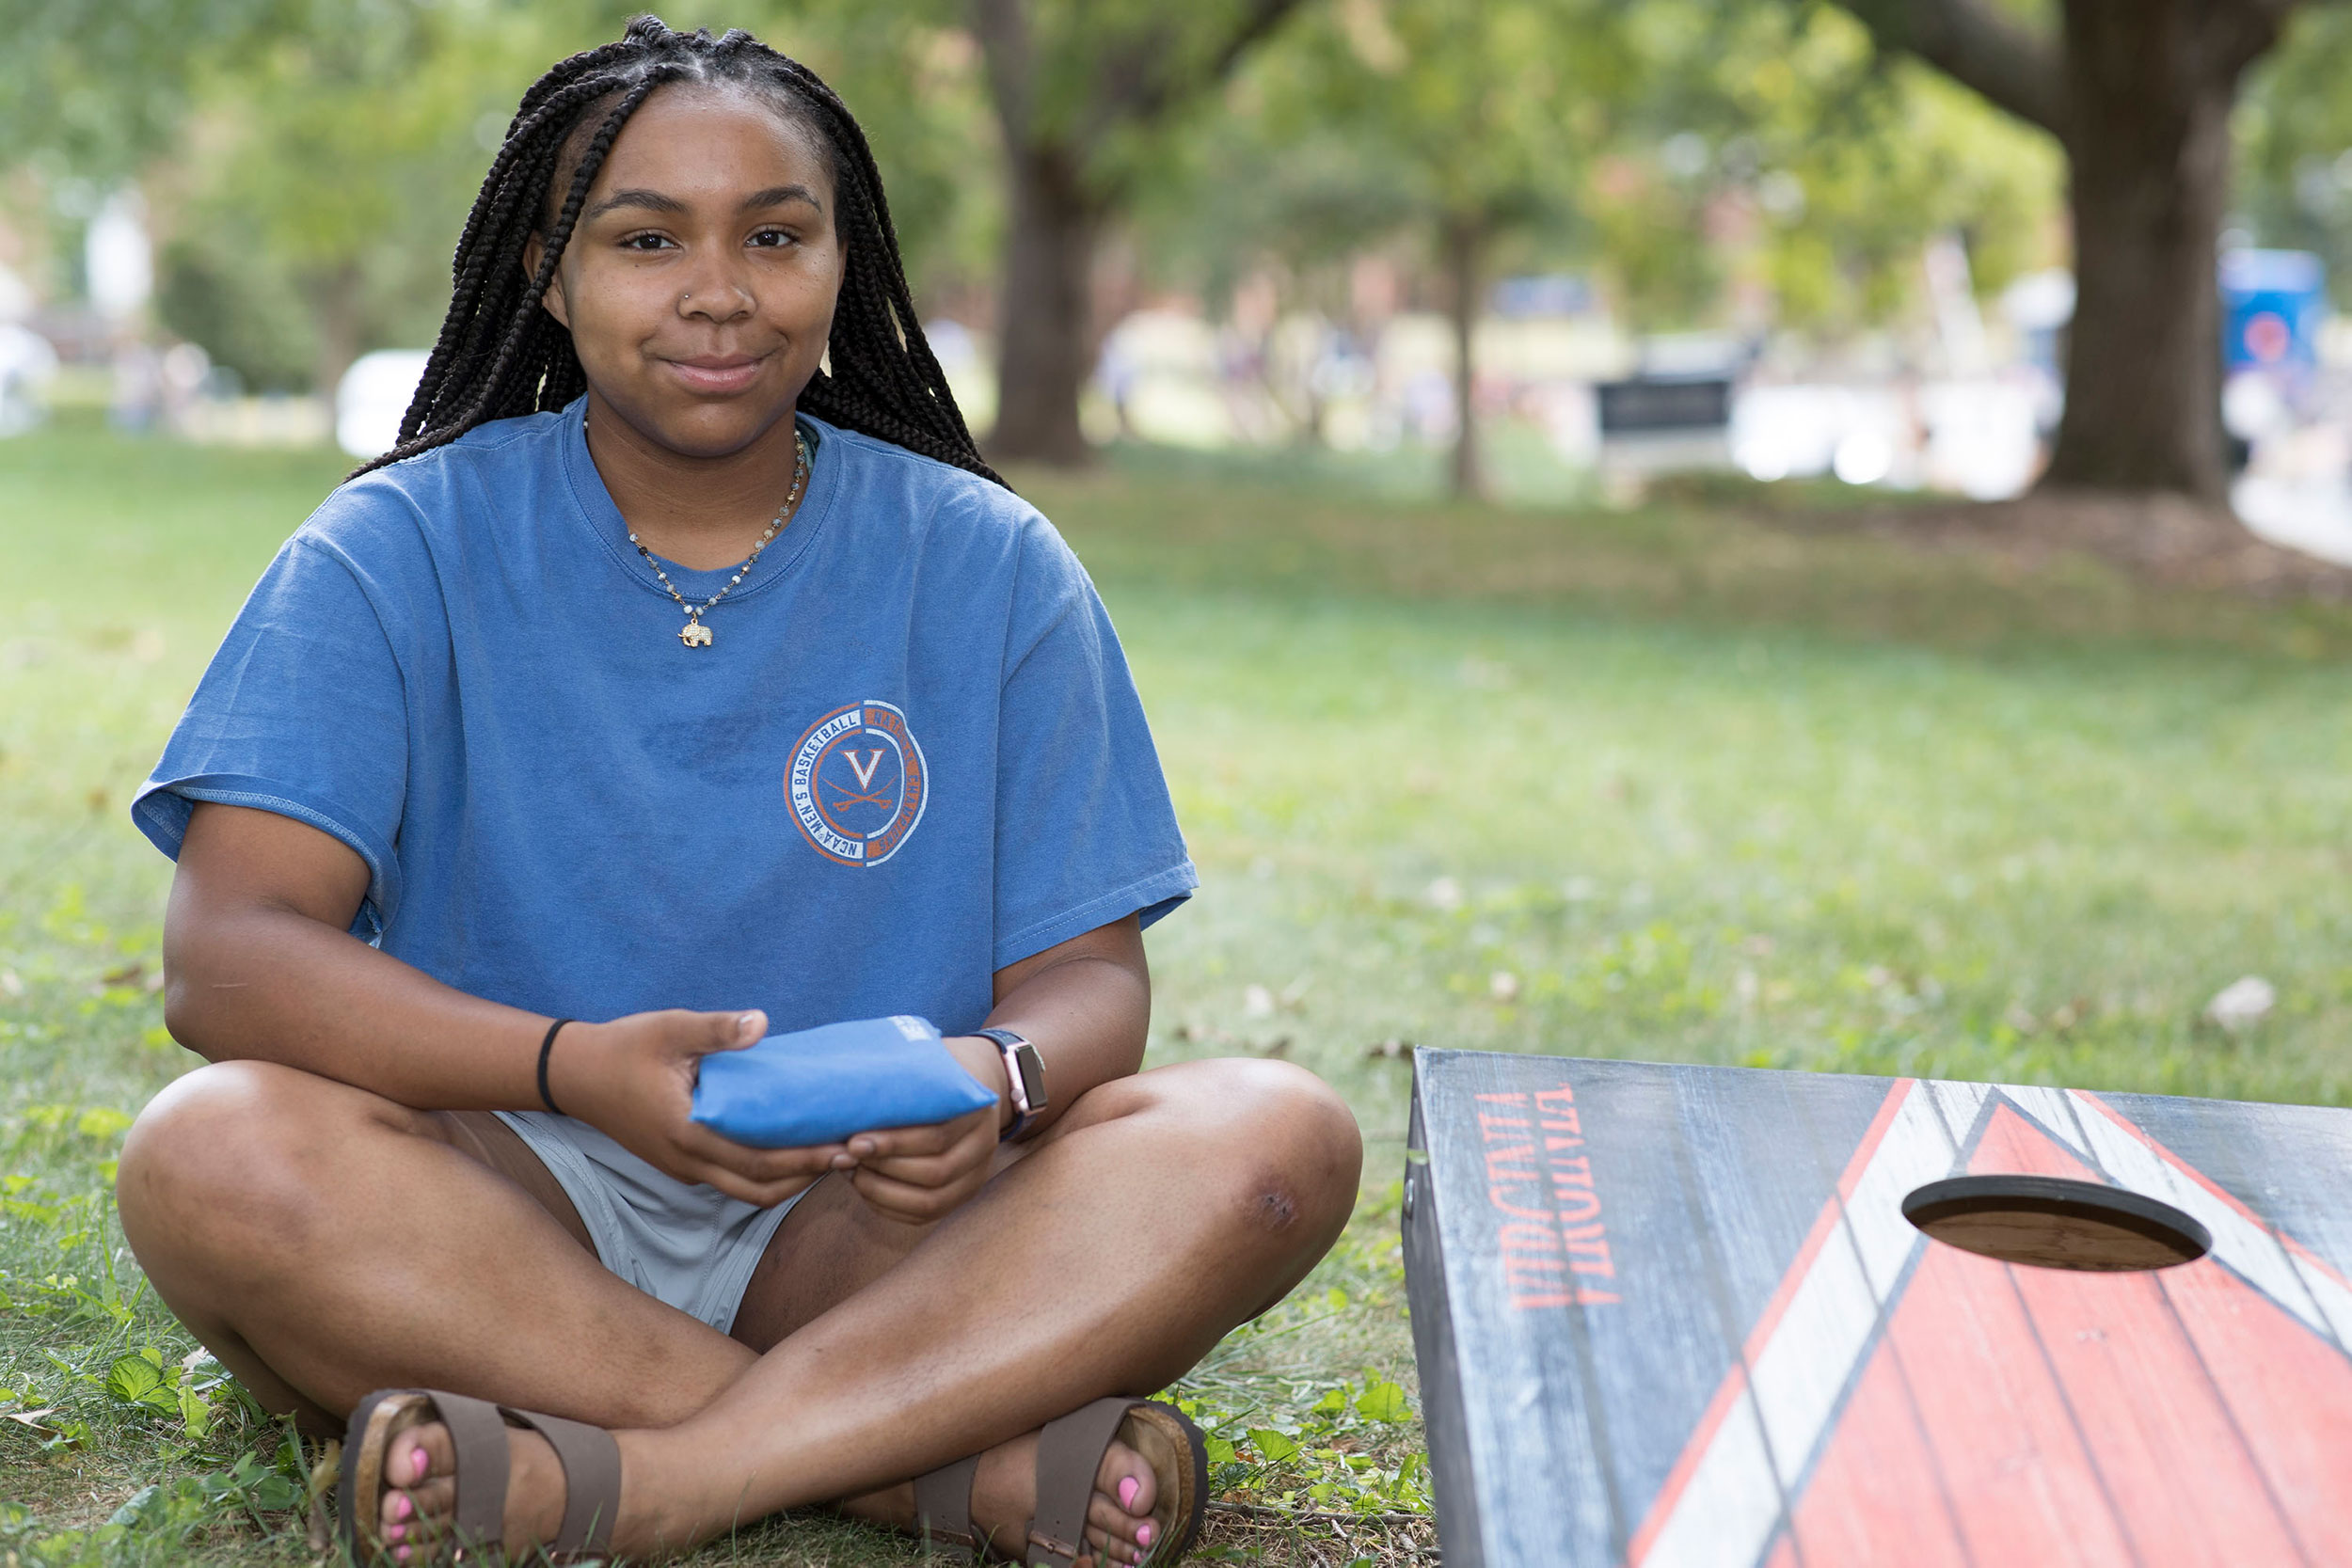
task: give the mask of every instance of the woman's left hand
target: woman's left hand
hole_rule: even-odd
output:
[[[955,1037],[944,1042],[976,1078],[997,1092],[998,1103],[937,1125],[859,1132],[846,1142],[857,1164],[848,1176],[852,1186],[877,1211],[906,1223],[922,1224],[940,1220],[973,1196],[990,1177],[1004,1117],[1006,1081],[1001,1054],[992,1041],[975,1037]]]

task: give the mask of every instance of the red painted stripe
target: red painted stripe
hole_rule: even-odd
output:
[[[1928,1246],[1766,1557],[1767,1568],[2235,1568],[2238,1564],[2352,1563],[2352,1357],[2279,1304],[2212,1260],[2153,1274],[2100,1275],[2005,1265],[1946,1246]],[[1995,1110],[1970,1169],[2092,1178],[2068,1149],[2006,1104]],[[1746,1347],[1753,1358],[1779,1322],[1901,1102],[1908,1085],[1898,1085]],[[1639,1562],[1746,1382],[1733,1370],[1636,1538],[1630,1560]],[[2106,1105],[2090,1102],[2257,1226],[2261,1218]]]
[[[1840,1415],[1832,1438],[1792,1513],[1791,1535],[1803,1568],[1899,1564],[1904,1568],[1971,1568],[1949,1510],[1944,1506],[1939,1474],[1899,1354],[1883,1343],[1877,1349]]]
[[[2352,1549],[2352,1362],[2284,1308],[2217,1265],[2203,1262],[2155,1276],[2206,1367],[2310,1561],[2336,1561]]]
[[[1845,1168],[1833,1197],[1826,1202],[1742,1347],[1742,1359],[1728,1371],[1688,1440],[1629,1545],[1628,1564],[1640,1564],[1671,1514],[1717,1431],[1747,1386],[1747,1368],[1761,1354],[1824,1244],[1837,1227],[1845,1200],[1851,1196],[1916,1081],[1905,1078],[1894,1082]]]
[[[2278,1229],[2255,1211],[2116,1109],[2099,1096],[2088,1091],[2075,1091],[2074,1099],[2088,1104],[2126,1131],[2185,1177],[2259,1227],[2273,1235],[2284,1248],[2347,1290],[2352,1290],[2352,1280],[2323,1258]]]
[[[2091,1457],[2146,1568],[2231,1568],[2232,1564],[2296,1564],[2301,1556],[2209,1372],[2169,1306],[2157,1273],[2095,1274],[2025,1266],[2009,1271],[2088,1444]],[[1994,1118],[1971,1169],[2096,1180],[2091,1170],[2006,1109]],[[2252,1295],[2217,1264],[2198,1263],[2186,1269],[2202,1270]]]
[[[1912,1551],[1839,1551],[1840,1544],[1903,1540],[1907,1531],[1929,1543],[1938,1521],[1959,1530],[1959,1539],[1939,1544],[1981,1564],[2069,1564],[2083,1568],[2120,1568],[2134,1559],[2005,1265],[1950,1247],[1930,1245],[1914,1272],[1860,1387],[1901,1379],[1926,1440],[1915,1445],[1892,1429],[1904,1408],[1883,1398],[1874,1414],[1844,1412],[1797,1510],[1807,1568],[1833,1568],[1904,1560]],[[2019,1138],[2040,1138],[2012,1109],[1997,1109],[1971,1162],[1974,1170],[2020,1168]]]

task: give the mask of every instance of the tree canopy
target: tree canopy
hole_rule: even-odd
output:
[[[2086,243],[2074,388],[2057,472],[2076,482],[2215,489],[2219,460],[2206,359],[2210,238],[2225,221],[2352,260],[2352,118],[2334,84],[2352,58],[2352,10],[2272,0],[1216,0],[1176,8],[1150,0],[695,0],[671,21],[751,27],[832,79],[869,128],[920,293],[998,339],[997,451],[1066,461],[1084,455],[1076,405],[1109,311],[1151,287],[1216,290],[1265,268],[1299,279],[1373,246],[1404,260],[1421,302],[1455,311],[1465,354],[1485,282],[1510,269],[1584,272],[1629,328],[1803,332],[1831,342],[1897,324],[1917,309],[1925,242],[1957,235],[1980,291],[2068,255],[2066,208]],[[70,244],[73,191],[143,182],[164,245],[162,315],[263,385],[318,383],[357,351],[429,338],[454,228],[518,92],[550,59],[613,35],[634,7],[592,0],[0,0],[24,53],[0,81],[0,130],[19,176],[0,201],[52,200]],[[2131,189],[2175,195],[2168,228],[2130,232]],[[1118,239],[1127,281],[1105,293],[1104,242]],[[2162,255],[2162,283],[2125,276]]]

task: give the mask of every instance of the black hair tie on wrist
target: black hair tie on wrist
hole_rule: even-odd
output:
[[[569,1019],[558,1019],[551,1023],[545,1035],[538,1055],[536,1075],[539,1095],[548,1113],[560,1116],[564,1115],[551,1097],[548,1081],[548,1066],[550,1054],[558,1032],[567,1024],[577,1021]]]

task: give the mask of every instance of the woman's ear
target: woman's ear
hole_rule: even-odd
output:
[[[570,327],[560,268],[550,279],[541,302],[544,309],[562,325]],[[534,230],[528,238],[522,260],[522,267],[527,279],[535,277],[545,255],[546,247],[543,235]]]

